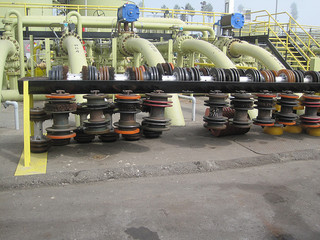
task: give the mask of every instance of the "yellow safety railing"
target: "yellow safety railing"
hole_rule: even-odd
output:
[[[272,39],[277,40],[277,47],[283,50],[279,52],[285,52],[296,63],[295,67],[299,67],[305,70],[309,70],[310,57],[316,56],[311,48],[312,47],[316,47],[320,48],[320,45],[309,32],[294,19],[291,15],[286,12],[283,12],[275,14],[271,14],[265,10],[260,11],[250,12],[251,16],[256,15],[253,21],[245,24],[245,27],[241,31],[241,35],[263,35],[261,34],[269,35]],[[290,48],[290,44],[298,51],[300,55],[304,57],[305,61],[298,59],[296,55],[294,55],[294,51]],[[277,18],[283,19],[285,17],[289,19],[288,23],[280,23]],[[305,62],[307,64],[302,64]]]
[[[141,16],[146,16],[146,14],[150,14],[150,16],[157,17],[164,17],[165,12],[168,11],[165,17],[177,18],[182,15],[185,15],[188,24],[195,24],[208,25],[212,26],[219,18],[226,13],[201,11],[178,9],[171,9],[149,8],[140,8]],[[83,10],[100,10],[102,11],[113,12],[115,16],[119,7],[113,6],[84,5],[60,4],[51,4],[29,3],[22,3],[24,2],[18,3],[4,2],[0,3],[0,7],[12,8],[19,9],[23,9],[25,15],[27,15],[29,10],[36,9],[54,9],[62,11],[75,11],[79,12]],[[198,16],[203,21],[193,21],[194,16]],[[192,19],[189,22],[189,16]]]

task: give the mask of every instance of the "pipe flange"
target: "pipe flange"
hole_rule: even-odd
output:
[[[17,40],[10,36],[1,36],[1,40],[6,40],[11,41],[14,45],[16,50],[14,54],[10,57],[12,58],[15,57],[19,57],[19,52],[20,46]]]
[[[63,41],[68,37],[72,36],[77,38],[83,47],[83,43],[81,42],[83,42],[79,35],[74,32],[70,32],[66,33],[67,32],[63,33],[60,39],[60,48],[63,53],[68,54],[68,52],[64,49],[63,45]]]
[[[129,51],[128,50],[126,47],[126,42],[128,39],[135,38],[141,38],[138,35],[130,33],[124,33],[119,36],[118,43],[118,48],[120,52],[120,53],[126,56],[133,56],[133,53]]]
[[[182,49],[182,45],[183,41],[187,40],[188,39],[194,39],[190,36],[183,36],[176,38],[176,39],[174,43],[174,46],[177,51],[178,52],[182,53],[183,52]]]
[[[242,56],[239,54],[235,55],[231,54],[231,45],[235,42],[241,43],[242,41],[238,39],[231,39],[231,40],[226,42],[227,46],[226,44],[227,49],[227,53],[228,57],[234,58],[238,58]]]

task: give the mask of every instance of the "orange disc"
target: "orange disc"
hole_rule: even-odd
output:
[[[75,98],[75,95],[71,95],[69,94],[64,96],[62,95],[55,95],[49,94],[51,95],[46,95],[46,98],[53,99],[70,99]]]
[[[136,134],[140,132],[140,130],[138,127],[137,129],[129,131],[120,130],[118,129],[114,129],[114,133],[115,132],[119,134],[123,134],[127,135],[125,134],[129,135]]]
[[[174,70],[174,66],[173,63],[169,63],[170,67],[171,65],[172,70]]]
[[[51,139],[65,139],[72,138],[76,136],[76,133],[72,133],[68,135],[49,135],[48,133],[47,137]]]
[[[128,99],[126,100],[132,99],[130,100],[135,99],[139,99],[142,97],[139,95],[123,95],[117,94],[115,97],[118,99]]]
[[[300,97],[298,96],[289,96],[291,95],[287,96],[289,95],[284,95],[280,94],[279,96],[285,98],[297,99]]]
[[[277,122],[280,124],[291,126],[296,124],[295,120],[294,122],[287,123],[285,122]]]

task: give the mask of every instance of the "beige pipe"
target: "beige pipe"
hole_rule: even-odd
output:
[[[81,72],[82,70],[82,66],[87,66],[87,63],[85,53],[82,45],[80,41],[77,37],[70,35],[72,36],[68,36],[63,39],[63,47],[68,53],[68,60],[71,74],[72,73],[77,74]]]
[[[126,50],[132,53],[141,53],[144,57],[149,65],[151,66],[155,66],[159,63],[165,63],[165,61],[163,57],[156,47],[150,42],[148,40],[140,38],[130,38],[126,40],[125,44]]]
[[[251,44],[248,43],[244,41],[240,41],[242,42],[233,42],[230,46],[230,54],[233,55],[245,55],[250,56],[256,59],[261,62],[264,66],[270,70],[273,70],[278,71],[285,68],[282,63],[280,63],[278,59],[266,50],[258,46]]]
[[[135,22],[135,27],[139,29],[169,30],[175,29],[178,30],[182,27],[183,31],[199,31],[203,33],[203,38],[207,38],[209,37],[213,39],[215,36],[214,30],[210,26],[187,25],[182,21],[178,19],[152,18],[140,18],[139,21]],[[85,17],[81,16],[81,17],[77,16],[77,19],[72,20],[77,26],[80,33],[82,32],[82,27],[101,28],[112,28],[116,27],[117,18],[113,17],[99,17],[89,16]],[[31,16],[27,16],[22,18],[23,26],[34,27],[46,27],[50,25],[53,26],[61,26],[66,18],[59,16],[38,17]],[[78,26],[78,18],[82,22]],[[151,22],[150,19],[154,19]],[[67,19],[70,20],[70,17]]]
[[[202,40],[191,39],[187,39],[182,41],[181,46],[181,51],[184,52],[190,51],[200,53],[204,55],[214,63],[217,68],[236,68],[236,67],[230,59],[219,49],[215,46],[207,42]]]
[[[73,12],[69,12],[66,17],[66,21],[69,22],[69,21],[72,16],[76,16],[77,20],[77,32],[81,39],[82,37],[82,17],[78,12],[72,11]]]
[[[4,73],[4,69],[7,57],[9,57],[13,55],[15,53],[16,49],[14,45],[11,41],[7,40],[0,40],[0,50],[1,48],[0,55],[0,97],[2,96],[3,78]]]
[[[20,70],[20,77],[24,77],[25,75],[25,68],[24,57],[24,53],[23,34],[23,24],[21,15],[18,11],[14,10],[8,10],[5,15],[5,19],[9,19],[11,15],[15,15],[17,17],[17,21],[18,29],[17,28],[18,36],[18,41],[20,48],[19,52]]]

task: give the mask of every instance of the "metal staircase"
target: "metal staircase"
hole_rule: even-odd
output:
[[[257,42],[266,44],[276,57],[289,69],[298,69],[306,71],[310,69],[310,64],[311,58],[316,56],[312,49],[312,47],[320,48],[320,44],[300,25],[293,19],[291,15],[286,12],[284,12],[277,14],[277,18],[282,18],[278,15],[285,15],[289,19],[289,23],[281,23],[277,21],[275,14],[271,14],[264,10],[252,13],[257,15],[253,21],[246,24],[244,29],[237,33],[239,38],[244,40],[248,40],[251,42]]]

